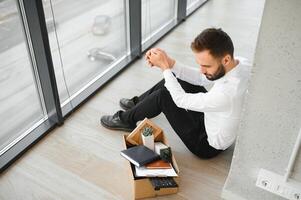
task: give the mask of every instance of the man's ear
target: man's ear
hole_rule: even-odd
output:
[[[222,60],[222,64],[225,66],[229,64],[231,60],[231,56],[228,54],[224,56]]]

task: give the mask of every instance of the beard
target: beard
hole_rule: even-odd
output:
[[[225,67],[222,65],[224,64],[220,64],[217,70],[214,74],[205,74],[206,78],[211,81],[213,81],[218,79],[224,76],[225,74]]]

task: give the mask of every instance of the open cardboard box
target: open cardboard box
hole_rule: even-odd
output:
[[[135,177],[135,166],[129,162],[128,161],[127,166],[129,173],[130,181],[132,182],[134,190],[134,199],[138,199],[157,196],[177,193],[179,188],[178,187],[170,188],[162,188],[159,190],[154,190],[154,189],[148,177]],[[166,138],[162,130],[148,119],[146,118],[141,122],[131,134],[123,136],[124,145],[126,149],[135,145],[140,144],[141,140],[140,136],[139,135],[141,134],[140,130],[147,125],[156,128],[154,132],[155,140],[155,142],[161,142],[168,146],[169,146]],[[177,174],[179,175],[179,168],[173,155],[172,156],[172,165],[174,168]],[[178,177],[174,177],[174,179],[177,183],[179,186],[179,176]]]

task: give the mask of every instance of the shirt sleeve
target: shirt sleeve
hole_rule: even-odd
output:
[[[172,73],[171,69],[165,69],[163,74],[165,81],[165,86],[170,93],[173,100],[177,106],[184,109],[189,110],[200,112],[213,112],[220,111],[218,112],[228,111],[231,107],[231,98],[221,91],[215,91],[211,92],[212,90],[206,93],[186,93],[176,79]]]
[[[176,77],[189,83],[195,85],[199,85],[203,86],[208,85],[213,83],[213,82],[207,79],[206,76],[200,73],[199,69],[191,67],[187,67],[182,64],[178,62],[177,61],[171,70],[176,76]]]

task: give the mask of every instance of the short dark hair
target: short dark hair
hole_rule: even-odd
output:
[[[219,58],[224,56],[228,54],[233,58],[234,47],[231,39],[227,33],[225,32],[220,28],[216,29],[217,28],[208,28],[201,32],[194,40],[191,44],[191,49],[196,52],[200,52],[205,50],[209,50],[210,54],[214,57]]]

